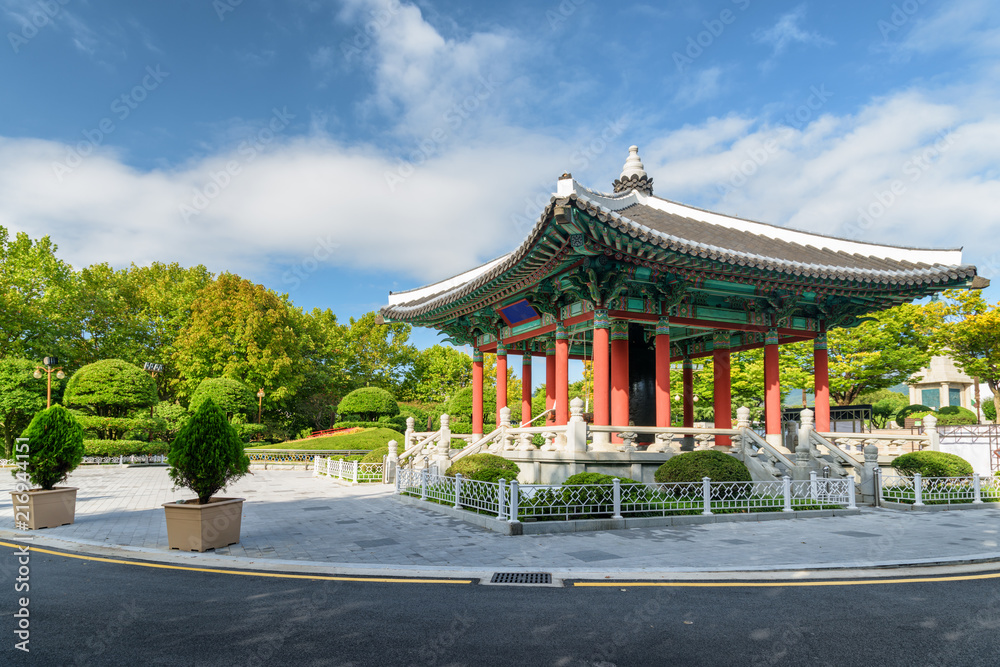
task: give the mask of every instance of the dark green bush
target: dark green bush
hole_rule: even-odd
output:
[[[966,460],[956,455],[944,452],[934,451],[917,451],[898,456],[891,465],[902,475],[911,476],[916,473],[920,473],[924,477],[968,477],[972,475],[974,469]]]
[[[988,398],[982,401],[982,412],[984,417],[991,422],[995,422],[997,417],[996,408],[992,399]]]
[[[192,395],[189,405],[189,411],[192,415],[197,412],[202,403],[210,398],[225,415],[256,415],[258,405],[255,394],[250,388],[240,381],[230,378],[223,377],[221,378],[207,378],[202,380]]]
[[[463,477],[480,481],[497,482],[502,478],[511,481],[517,478],[521,468],[515,463],[502,457],[487,453],[481,453],[467,456],[453,463],[446,472],[446,476],[453,476],[457,473],[461,473]]]
[[[170,445],[165,442],[150,442],[130,440],[103,440],[92,439],[83,441],[86,456],[106,456],[104,457],[139,455],[164,455],[168,453]]]
[[[959,406],[947,406],[937,411],[935,415],[938,419],[937,426],[956,425],[970,425],[978,423],[976,414],[970,410]]]
[[[562,496],[563,502],[570,504],[584,502],[597,505],[613,505],[613,484],[616,476],[593,472],[585,472],[572,475],[563,482],[564,488],[576,485],[606,485],[601,488],[592,488],[583,490],[563,489]],[[625,477],[617,477],[620,481],[621,494],[620,498],[623,503],[635,502],[639,489],[644,486],[641,482]]]
[[[207,503],[216,492],[225,488],[229,482],[239,479],[249,471],[249,459],[244,453],[244,443],[219,407],[210,398],[206,398],[172,443],[168,454],[169,474],[176,487],[185,487],[197,494],[199,504]]]
[[[96,439],[113,440],[121,438],[132,439],[141,439],[135,436],[141,433],[147,440],[149,431],[156,433],[164,431],[167,424],[160,419],[143,414],[135,417],[113,417],[90,415],[77,415],[77,421],[89,436]],[[127,438],[130,434],[133,438]]]
[[[899,410],[896,414],[894,421],[901,427],[903,427],[906,418],[911,416],[915,413],[922,412],[926,413],[933,412],[933,408],[920,404],[911,404]]]
[[[45,490],[50,490],[57,484],[63,481],[81,462],[84,454],[83,437],[83,429],[70,412],[60,405],[55,405],[37,413],[22,434],[21,438],[28,438],[27,449],[28,456],[25,470],[31,483]],[[16,466],[11,472],[16,478],[22,470]],[[23,453],[24,443],[17,443],[17,453]]]
[[[381,463],[384,457],[388,456],[389,449],[387,444],[386,446],[381,446],[374,449],[369,452],[359,460],[363,463]],[[397,454],[400,452],[397,446]]]
[[[345,418],[362,421],[375,421],[383,416],[391,417],[399,414],[399,407],[393,396],[386,390],[375,387],[365,387],[353,391],[343,398],[337,408],[338,418]]]
[[[692,496],[700,493],[700,485],[704,477],[708,477],[714,482],[731,482],[752,481],[749,471],[740,460],[729,454],[715,450],[703,450],[699,451],[687,452],[672,457],[656,470],[655,481],[662,483],[692,482],[692,485],[672,487],[676,496]],[[713,498],[720,499],[725,492],[720,489],[713,491]]]
[[[136,366],[119,359],[106,359],[82,367],[74,373],[67,383],[63,401],[66,406],[83,408],[88,413],[104,417],[126,417],[129,411],[138,407],[148,407],[156,404],[158,400],[154,379]]]

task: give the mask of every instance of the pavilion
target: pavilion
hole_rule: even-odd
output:
[[[483,434],[483,353],[497,354],[497,411],[507,404],[506,370],[509,354],[523,356],[522,421],[531,419],[531,358],[546,357],[547,408],[554,408],[554,424],[566,424],[569,417],[568,360],[592,360],[594,384],[593,424],[605,426],[670,426],[670,362],[680,362],[683,374],[683,425],[693,426],[693,359],[713,358],[715,428],[731,428],[730,356],[734,351],[765,348],[765,424],[768,443],[781,443],[781,403],[779,381],[779,345],[813,340],[817,431],[829,431],[829,391],[826,331],[856,325],[864,315],[951,288],[981,288],[989,283],[962,261],[962,249],[917,249],[853,241],[714,213],[653,196],[653,180],[646,173],[634,145],[611,194],[584,188],[567,173],[558,180],[557,191],[524,241],[514,251],[450,279],[409,291],[392,293],[381,313],[385,320],[436,328],[453,342],[473,346],[473,433]]]

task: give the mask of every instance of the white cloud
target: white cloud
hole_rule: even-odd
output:
[[[893,13],[880,21],[879,26],[885,42],[897,46],[895,56],[905,59],[914,53],[927,54],[948,49],[955,49],[982,56],[995,56],[1000,49],[1000,19],[995,4],[989,0],[956,0],[937,7],[930,5],[918,5],[919,10],[909,15],[899,6],[893,6]]]
[[[831,40],[814,31],[805,30],[800,25],[805,19],[806,9],[805,5],[801,5],[792,11],[780,16],[776,24],[769,28],[756,30],[751,37],[756,43],[770,46],[772,50],[771,57],[761,65],[766,68],[771,66],[776,58],[785,52],[789,46],[796,43],[820,47],[834,44]]]
[[[712,67],[698,71],[695,76],[691,77],[678,88],[673,101],[683,107],[689,107],[717,96],[721,90],[720,81],[722,71],[721,67]]]

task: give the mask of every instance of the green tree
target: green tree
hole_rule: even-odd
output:
[[[225,413],[234,415],[239,414],[245,417],[256,413],[257,405],[255,394],[251,389],[241,382],[230,378],[207,378],[202,380],[193,394],[189,406],[189,413],[196,413],[203,402],[210,399]]]
[[[909,304],[905,304],[870,315],[856,327],[831,330],[827,335],[830,364],[830,384],[831,396],[839,406],[854,404],[862,394],[888,388],[905,382],[913,375],[928,365],[930,358],[937,350],[934,336],[941,323],[940,311]]]
[[[980,291],[967,291],[949,290],[944,293],[950,301],[946,308],[947,323],[940,330],[939,339],[955,362],[966,374],[986,383],[993,393],[994,411],[1000,409],[1000,303],[988,306]]]
[[[71,413],[60,405],[54,405],[36,414],[21,436],[28,439],[28,456],[26,471],[32,484],[49,491],[57,484],[63,481],[82,461],[84,453],[83,430]],[[15,468],[12,472],[16,477],[20,469]]]
[[[412,373],[411,367],[416,355],[416,348],[408,342],[412,327],[407,324],[397,323],[380,325],[376,323],[376,313],[370,312],[357,319],[351,318],[343,342],[345,353],[342,357],[349,381],[356,387],[371,386],[381,387],[394,394],[398,393]]]
[[[174,346],[172,361],[184,379],[177,394],[189,398],[204,378],[226,377],[238,380],[250,387],[265,388],[268,402],[277,404],[294,397],[304,378],[297,370],[305,344],[301,318],[285,297],[233,274],[225,273],[203,288],[191,305],[191,316],[179,334]]]
[[[7,229],[0,226],[0,357],[15,356],[29,358],[39,358],[52,355],[63,356],[67,342],[79,331],[77,306],[74,301],[75,279],[72,267],[55,256],[56,247],[47,236],[33,242],[23,231],[11,240]]]
[[[12,358],[0,359],[0,424],[3,430],[5,459],[12,458],[14,442],[22,430],[28,425],[35,414],[46,407],[46,378],[36,379],[32,376],[37,365],[28,359]]]
[[[188,488],[197,495],[199,504],[207,503],[214,494],[223,489],[231,482],[243,477],[249,470],[249,459],[244,452],[244,443],[219,407],[209,398],[203,402],[172,443],[168,455],[169,475],[176,487]]]
[[[872,404],[872,423],[877,428],[885,428],[888,421],[892,420],[899,410],[909,405],[908,395],[886,389],[861,395],[858,400],[860,404]]]
[[[451,346],[437,344],[415,354],[412,367],[412,380],[408,382],[405,394],[406,400],[432,403],[445,401],[460,389],[471,384],[472,374],[472,358],[467,354]]]
[[[342,421],[348,418],[357,418],[362,421],[375,421],[384,416],[392,417],[399,414],[399,407],[393,396],[386,390],[376,387],[364,387],[347,394],[337,407],[338,418]]]
[[[104,417],[125,417],[135,408],[154,406],[158,401],[155,384],[150,376],[137,367],[119,359],[108,359],[89,364],[76,371],[68,381],[63,400],[66,405],[81,408],[88,414]]]

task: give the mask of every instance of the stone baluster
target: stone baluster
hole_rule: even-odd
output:
[[[732,453],[739,455],[752,455],[748,442],[749,439],[745,432],[750,428],[750,408],[743,406],[737,409],[737,428],[741,434],[732,438]]]
[[[450,418],[448,414],[442,414],[440,418],[441,428],[436,450],[433,459],[434,463],[438,466],[439,474],[444,474],[445,470],[450,466],[451,431],[449,422]]]
[[[396,440],[390,440],[388,443],[388,454],[383,478],[386,483],[390,483],[396,478],[399,459],[398,458],[398,444]]]
[[[565,437],[566,443],[564,451],[577,452],[586,452],[588,448],[587,445],[587,425],[583,418],[584,404],[583,399],[576,397],[570,401],[570,417],[566,428]]]
[[[814,447],[812,443],[812,434],[814,430],[814,412],[807,408],[800,412],[800,424],[798,436],[798,442],[796,446],[796,453],[802,448],[811,455],[815,456],[819,453],[814,451]]]
[[[511,410],[506,406],[500,409],[500,422],[497,426],[502,429],[500,437],[502,445],[501,450],[505,451],[515,449],[514,439],[509,432],[511,425]]]
[[[873,503],[876,495],[876,473],[878,466],[879,449],[877,445],[871,444],[864,447],[864,467],[861,472],[860,479],[860,486],[863,503]]]
[[[928,439],[929,449],[932,451],[940,451],[939,434],[937,428],[937,418],[933,415],[928,415],[923,418],[923,424],[926,435]]]

